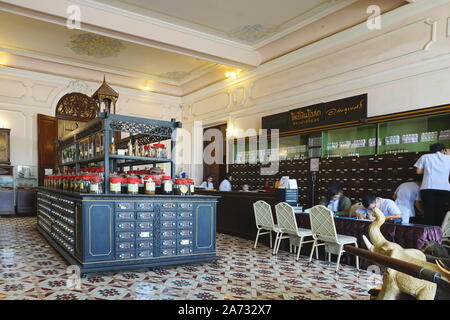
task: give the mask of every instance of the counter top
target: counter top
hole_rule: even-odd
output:
[[[129,199],[130,198],[147,199],[151,198],[152,199],[161,199],[174,198],[174,197],[183,199],[192,200],[203,198],[212,199],[217,199],[221,196],[199,194],[189,195],[165,195],[157,194],[153,195],[139,194],[135,195],[121,194],[112,194],[114,193],[106,194],[97,194],[73,192],[56,189],[44,187],[39,187],[38,190],[43,191],[56,193],[71,197],[82,198],[88,198],[92,197],[99,198],[103,197],[112,198],[125,198]]]

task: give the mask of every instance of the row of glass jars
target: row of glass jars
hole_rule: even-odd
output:
[[[133,195],[140,193],[150,195],[156,194],[171,195],[192,195],[195,191],[194,181],[191,179],[175,179],[174,182],[170,176],[147,175],[140,178],[133,175],[128,177],[123,177],[114,175],[110,177],[110,193],[117,194],[125,193]]]
[[[99,194],[103,193],[103,178],[96,173],[96,174],[65,175],[53,175],[44,177],[44,186],[48,188],[57,189],[70,192],[89,193]]]
[[[167,158],[168,156],[166,146],[163,144],[157,144],[149,145],[151,144],[141,146],[136,143],[133,147],[130,142],[129,145],[126,151],[125,150],[125,155],[138,157],[161,158]],[[115,147],[113,149],[112,147],[110,152],[116,154]]]

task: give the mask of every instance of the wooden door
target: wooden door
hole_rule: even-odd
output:
[[[209,129],[217,129],[221,131],[223,138],[223,157],[222,164],[212,163],[214,164],[209,164],[203,163],[203,181],[205,181],[208,176],[212,176],[215,189],[218,189],[220,183],[224,178],[227,171],[226,169],[227,165],[226,152],[227,152],[226,137],[227,124],[223,124],[217,126],[206,128],[205,127],[204,132]],[[210,141],[204,141],[204,148],[209,144],[214,142],[214,138]],[[215,156],[214,151],[212,156]]]
[[[46,115],[38,114],[37,122],[38,142],[38,165],[39,185],[43,185],[43,180],[45,169],[56,169],[56,146],[55,142],[58,138],[58,125],[57,118]]]

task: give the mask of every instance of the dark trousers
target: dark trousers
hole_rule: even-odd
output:
[[[423,204],[424,210],[424,224],[428,225],[441,226],[447,212],[450,211],[450,191],[426,189],[421,191],[421,199]]]

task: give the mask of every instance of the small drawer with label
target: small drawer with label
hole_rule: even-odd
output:
[[[153,228],[153,223],[151,222],[138,222],[137,225],[137,229],[149,229]]]
[[[183,238],[185,239],[178,239],[177,244],[179,246],[191,246],[193,245],[193,241],[191,239],[187,239]]]
[[[161,256],[171,256],[176,255],[176,249],[162,249],[161,252]]]
[[[151,250],[143,250],[141,251],[137,251],[137,258],[148,258],[153,257],[153,251]]]
[[[136,206],[136,210],[144,210],[153,211],[154,207],[154,204],[152,203],[148,203],[145,202],[141,203],[137,203]]]
[[[135,258],[135,254],[134,251],[129,251],[127,252],[119,253],[117,256],[118,259],[131,259]]]
[[[133,232],[117,232],[117,238],[122,240],[123,238],[123,240],[134,239],[135,237],[135,233]]]
[[[181,255],[190,254],[194,251],[190,248],[188,247],[186,248],[178,248],[177,250],[177,254]]]
[[[138,250],[139,249],[148,249],[153,247],[153,241],[138,241],[136,246]]]
[[[121,223],[117,223],[117,230],[134,230],[135,226],[135,223],[133,222],[119,222]]]
[[[162,203],[161,207],[164,209],[171,209],[176,208],[176,204],[175,203],[165,202],[167,203]]]
[[[140,231],[136,232],[136,238],[139,239],[149,239],[153,237],[153,232],[151,231]]]
[[[176,214],[177,213],[173,212],[167,211],[169,212],[161,212],[161,219],[174,219],[176,218]]]
[[[134,216],[134,212],[119,212],[117,213],[116,214],[116,220],[134,220],[135,214]]]
[[[193,226],[193,222],[189,221],[178,221],[178,227],[181,228],[188,228]]]
[[[137,219],[140,220],[144,220],[153,219],[154,217],[154,213],[152,212],[138,212],[137,215]]]
[[[133,250],[135,246],[134,242],[117,242],[116,247],[116,249],[121,251],[124,250]]]
[[[167,247],[172,247],[176,246],[176,241],[174,240],[162,240],[161,243],[162,246]]]
[[[118,202],[116,205],[116,209],[119,210],[134,210],[134,203],[130,202]]]
[[[179,205],[178,203],[178,208],[184,209],[188,209],[188,210],[193,208],[193,204],[191,203],[180,203]]]
[[[193,213],[191,212],[179,212],[178,214],[178,218],[191,218],[193,217]]]
[[[175,228],[176,226],[176,222],[174,221],[161,221],[161,228]]]
[[[179,231],[178,232],[178,237],[189,237],[193,235],[193,234],[192,230],[181,230]]]
[[[162,231],[161,234],[161,238],[172,238],[176,237],[176,233],[175,230],[165,230],[167,231]]]

